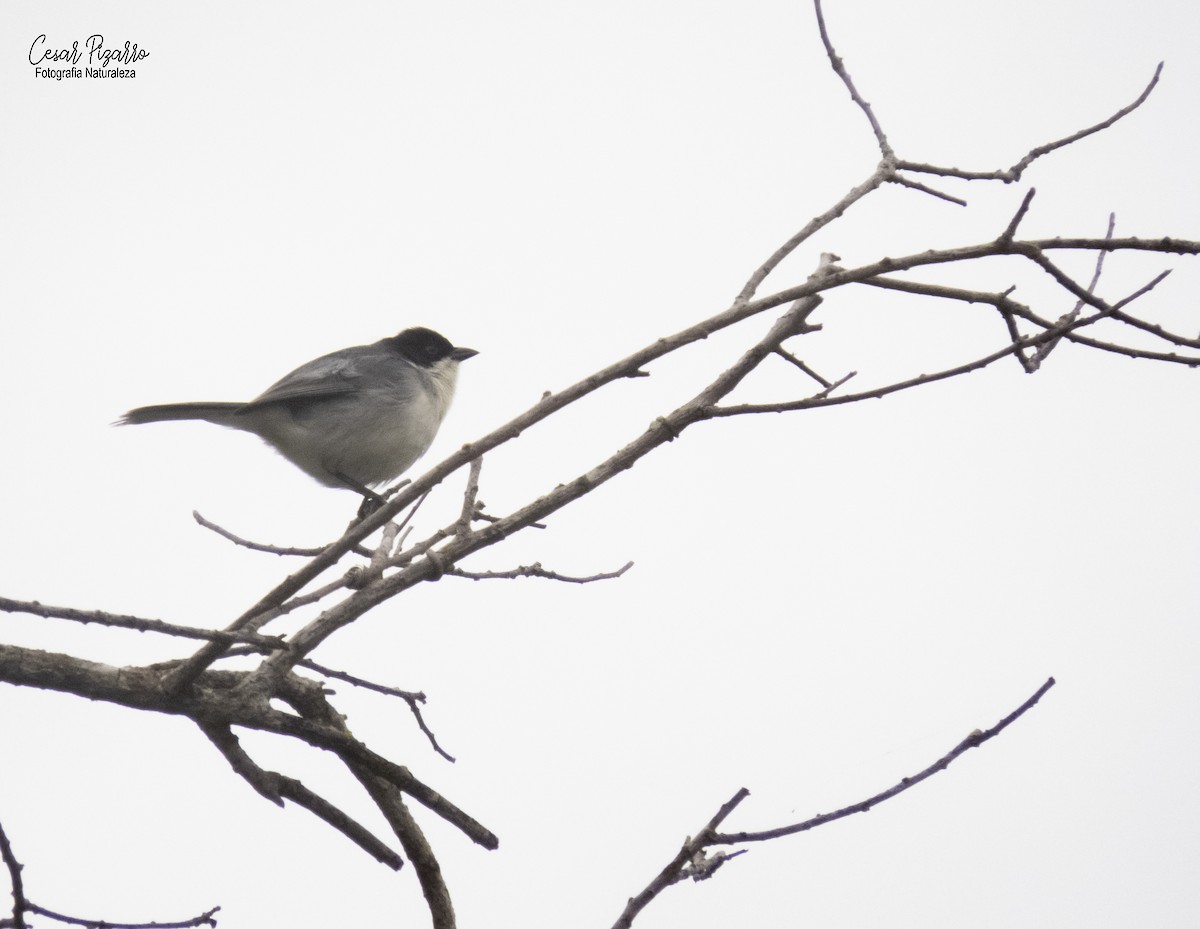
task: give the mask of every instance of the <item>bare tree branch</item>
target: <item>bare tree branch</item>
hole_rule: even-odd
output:
[[[271,771],[264,770],[250,758],[229,726],[202,722],[198,725],[237,774],[242,777],[262,796],[279,806],[284,806],[284,799],[289,799],[308,810],[344,835],[377,860],[395,870],[399,870],[403,863],[399,856],[364,827],[344,812],[303,785],[299,780]]]
[[[377,684],[344,672],[329,668],[307,659],[298,662],[298,666],[307,668],[327,677],[344,681],[358,687],[389,696],[398,697],[407,703],[420,729],[426,736],[435,752],[453,764],[457,760],[442,748],[432,731],[425,722],[419,705],[425,702],[427,698],[423,692],[410,692]]]
[[[641,892],[629,900],[621,915],[613,925],[613,929],[629,929],[637,915],[665,889],[679,880],[679,876],[690,861],[708,845],[717,828],[749,794],[749,790],[741,787],[698,832],[696,837],[688,837],[677,854]]]
[[[854,814],[868,811],[876,805],[894,797],[943,770],[964,753],[985,743],[998,735],[1037,704],[1055,683],[1052,676],[1038,688],[1027,700],[989,729],[985,731],[975,730],[946,754],[916,774],[902,779],[895,785],[873,796],[830,813],[816,816],[799,823],[760,831],[718,834],[712,835],[712,844],[735,844],[765,841],[799,833]]]
[[[876,118],[870,105],[863,98],[857,89],[841,58],[837,55],[827,30],[821,5],[821,0],[814,0],[814,5],[819,33],[831,66],[846,87],[852,99],[867,118],[883,158],[890,161],[894,159],[894,153],[880,124]]]
[[[852,206],[889,179],[892,170],[886,165],[881,165],[870,177],[852,189],[828,210],[816,217],[775,251],[751,276],[735,299],[732,309],[699,325],[706,327],[705,335],[759,312],[762,308],[757,306],[745,313],[725,321],[735,308],[749,309],[749,301],[769,274],[798,247],[823,228],[842,216]],[[694,339],[689,339],[675,347],[681,347]],[[646,358],[641,365],[653,359]]]
[[[1041,345],[1030,359],[1028,368],[1029,372],[1036,371],[1054,348],[1058,345],[1060,340],[1055,340]],[[1093,276],[1086,288],[1087,292],[1094,295],[1102,274],[1105,259],[1109,253],[1104,250],[1097,253]],[[1059,319],[1058,324],[1072,321],[1078,317],[1085,304],[1083,300],[1079,299],[1071,311]],[[1105,239],[1111,239],[1115,229],[1115,214],[1110,214]]]
[[[387,820],[413,866],[430,912],[434,929],[455,929],[456,921],[450,893],[441,872],[440,865],[427,839],[404,802],[400,790],[391,783],[374,775],[368,770],[357,765],[351,765],[351,770],[359,779]]]
[[[464,531],[468,529],[478,509],[479,483],[482,465],[482,457],[474,459],[470,464],[469,472],[459,519],[455,524],[456,531]]]
[[[349,770],[368,793],[398,839],[415,870],[431,915],[434,929],[455,929],[456,922],[452,902],[437,859],[423,832],[405,804],[400,786],[390,777],[382,776],[374,765],[360,760],[346,763]],[[343,718],[320,691],[309,689],[296,704],[296,708],[310,719],[342,733],[348,738],[352,738]]]
[[[1016,316],[1029,321],[1046,331],[1061,329],[1062,324],[1051,321],[1035,313],[1028,307],[1010,299],[1009,292],[1001,294],[974,291],[942,285],[880,276],[861,282],[871,286],[920,295],[958,300],[969,303],[988,303],[996,306],[1009,322],[1010,332],[1016,341],[1021,341],[1022,337],[1012,328],[1011,317]],[[1195,366],[1200,365],[1200,356],[1186,356],[1125,346],[1084,336],[1073,330],[1063,329],[1060,334],[1062,339],[1092,348],[1133,358]],[[1140,296],[1145,290],[1162,280],[1161,274],[1128,298]],[[1124,321],[1120,309],[1109,314],[1113,320]],[[1165,338],[1174,344],[1174,339],[1168,334]]]
[[[968,206],[967,201],[963,199],[938,190],[929,186],[895,173],[887,179],[891,183],[928,194],[934,197],[956,205],[964,207]]]
[[[67,925],[83,926],[87,929],[188,929],[205,925],[217,927],[215,915],[221,908],[216,907],[189,919],[170,922],[153,921],[147,922],[117,922],[109,920],[69,916],[32,903],[28,910]]]
[[[115,667],[62,654],[0,644],[0,679],[17,685],[34,686],[133,708],[184,716],[201,725],[239,726],[295,738],[314,747],[330,751],[347,764],[355,763],[388,781],[484,847],[495,848],[499,842],[492,833],[459,808],[415,777],[409,770],[372,751],[343,728],[272,708],[268,701],[276,696],[302,713],[304,707],[323,699],[320,683],[288,674],[281,678],[276,689],[269,693],[254,690],[257,679],[252,672],[209,670],[183,695],[164,694],[157,686],[159,674],[155,668]]]
[[[823,388],[828,389],[832,387],[834,383],[819,374],[811,368],[804,362],[796,357],[786,350],[781,347],[776,350],[776,354],[798,368],[810,377],[818,382]]]
[[[18,601],[0,596],[0,612],[23,613],[49,618],[63,619],[84,624],[94,624],[145,632],[150,632],[190,639],[206,640],[224,645],[243,644],[250,645],[260,650],[269,650],[280,647],[283,642],[282,637],[201,629],[194,627],[178,625],[159,620],[93,610],[84,610],[42,604],[36,601]]]
[[[971,180],[999,180],[1009,183],[1019,180],[1026,169],[1038,158],[1106,129],[1134,111],[1143,104],[1158,83],[1165,63],[1159,62],[1150,81],[1134,101],[1118,110],[1106,119],[1057,140],[1034,147],[1008,169],[993,171],[970,171],[902,160],[897,162],[896,169]]]
[[[573,576],[565,575],[543,568],[540,563],[519,567],[506,571],[471,572],[458,568],[447,569],[446,574],[473,580],[498,579],[513,579],[521,577],[538,577],[567,583],[584,584],[605,580],[619,578],[633,566],[633,562],[629,561],[619,569],[611,572],[598,573],[590,576]]]
[[[857,393],[829,396],[829,390],[803,399],[773,403],[760,403],[718,407],[710,411],[711,417],[721,417],[767,413],[789,412],[879,398],[901,391],[974,372],[990,365],[1009,355],[1021,355],[1024,349],[1046,344],[1069,335],[1073,330],[1087,326],[1110,316],[1112,311],[1104,302],[1092,298],[1091,302],[1098,302],[1102,311],[1090,317],[1074,318],[1058,324],[1052,324],[1042,333],[1021,337],[1018,341],[974,361],[959,365],[931,374],[925,374]],[[1164,278],[1165,274],[1160,275],[1122,300],[1119,305],[1124,305],[1149,291]],[[1011,311],[1016,305],[1002,295],[971,294],[982,302],[991,302],[990,297],[1000,297],[999,303]],[[943,296],[949,295],[953,288],[938,288]],[[895,285],[896,281],[889,281],[888,286],[894,289],[910,289]],[[1071,281],[1072,289],[1079,289]]]
[[[0,826],[0,857],[9,873],[11,892],[13,898],[12,919],[4,921],[16,929],[26,929],[25,914],[30,909],[28,901],[25,896],[22,874],[23,867],[18,861],[1,823]]]
[[[720,833],[716,829],[750,793],[746,788],[740,789],[694,837],[689,837],[676,855],[641,892],[629,900],[612,929],[629,929],[637,915],[668,887],[684,878],[706,879],[725,861],[741,852],[728,853],[720,852],[710,858],[705,852],[708,847],[719,845],[732,845],[771,840],[799,833],[862,812],[898,795],[946,768],[961,755],[998,735],[1035,705],[1056,682],[1051,677],[1028,699],[989,730],[973,732],[946,754],[918,773],[871,797],[828,814],[823,814],[800,823],[754,832]]]
[[[249,541],[210,521],[194,510],[192,514],[195,521],[201,526],[232,542],[237,545],[252,550],[284,556],[316,557],[322,553],[324,547],[310,548],[287,547]],[[365,555],[370,554],[364,549],[359,548],[356,553]]]
[[[1012,241],[1020,224],[1029,211],[1032,201],[1036,194],[1036,188],[1031,187],[1026,193],[1007,227],[1001,234],[1000,241],[1008,242]],[[1106,238],[1112,238],[1110,233]]]
[[[28,899],[23,882],[23,866],[18,862],[15,853],[2,825],[0,825],[0,856],[9,874],[13,902],[12,917],[0,919],[0,929],[28,929],[29,925],[25,918],[26,914],[33,913],[69,925],[85,926],[89,929],[190,929],[204,925],[216,927],[217,923],[214,915],[221,907],[215,907],[195,917],[178,922],[160,922],[126,923],[64,915],[37,904]]]
[[[749,415],[764,413],[781,413],[856,402],[868,399],[878,399],[894,393],[981,370],[1002,359],[1019,352],[1022,343],[1014,343],[973,361],[930,374],[923,374],[901,381],[856,393],[830,396],[827,390],[803,399],[773,403],[749,403],[715,407],[710,410],[710,417],[715,418]]]

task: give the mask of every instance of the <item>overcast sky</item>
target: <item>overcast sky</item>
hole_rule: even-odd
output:
[[[797,821],[881,791],[1010,712],[1052,674],[1060,683],[1019,724],[934,779],[867,814],[752,850],[704,884],[673,887],[639,918],[638,927],[1189,927],[1200,917],[1198,525],[1196,410],[1200,373],[1061,347],[1033,378],[1014,364],[869,404],[700,425],[550,522],[464,564],[482,570],[532,562],[583,575],[636,563],[622,580],[585,586],[443,579],[388,603],[326,644],[316,658],[384,683],[429,693],[428,720],[457,763],[434,756],[402,707],[337,688],[353,729],[499,834],[500,850],[486,853],[421,810],[465,927],[604,927],[739,786],[752,791],[727,826],[752,830]],[[313,546],[335,538],[357,505],[353,495],[320,487],[250,437],[198,423],[112,429],[126,408],[176,400],[247,400],[305,359],[424,324],[481,353],[463,366],[458,396],[425,466],[604,364],[727,306],[751,271],[785,239],[871,173],[878,156],[868,126],[827,64],[808,2],[112,3],[8,1],[0,10],[0,253],[0,404],[4,431],[0,595],[221,627],[296,566],[233,547],[192,522],[193,510],[257,541]],[[1112,211],[1121,235],[1200,237],[1199,10],[1193,2],[904,2],[828,2],[831,37],[902,157],[988,171],[1131,102],[1164,59],[1162,83],[1144,107],[1106,133],[1038,162],[1018,186],[945,184],[969,209],[896,188],[877,192],[780,267],[763,292],[803,281],[826,250],[851,264],[995,237],[1030,185],[1039,188],[1024,233],[1101,236]],[[177,920],[221,904],[221,927],[426,925],[412,869],[394,875],[302,810],[264,803],[185,721],[0,686],[0,814],[37,903],[105,920]],[[706,382],[771,323],[762,317],[613,387],[484,461],[482,498],[499,514],[588,469]],[[797,352],[829,378],[857,370],[864,386],[977,357],[1003,344],[994,313],[862,288],[831,294]],[[178,658],[188,649],[172,640],[0,613],[3,640],[121,664]],[[1174,266],[1140,311],[1191,333],[1199,329],[1196,262],[1114,254],[1100,292],[1118,298]],[[148,52],[128,79],[38,78],[28,52],[40,34],[56,49],[95,35]],[[334,764],[254,733],[247,749],[384,829]],[[1016,293],[1051,318],[1072,304],[1019,262],[995,262],[939,279]],[[788,400],[811,388],[782,361],[754,375],[738,397]],[[421,516],[425,530],[458,506],[456,478]],[[1063,258],[1086,279],[1090,258]]]

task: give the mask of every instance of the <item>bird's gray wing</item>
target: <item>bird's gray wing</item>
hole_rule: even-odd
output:
[[[240,408],[238,413],[245,413],[270,405],[329,399],[356,393],[371,385],[397,361],[394,357],[388,358],[373,346],[360,346],[326,355],[306,363],[285,376],[257,397]]]
[[[237,412],[244,413],[277,403],[290,403],[323,400],[350,395],[363,390],[389,390],[398,397],[407,396],[413,390],[412,365],[380,342],[366,346],[355,346],[308,361],[270,386]]]

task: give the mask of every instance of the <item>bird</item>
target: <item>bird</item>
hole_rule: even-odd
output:
[[[179,420],[198,420],[255,434],[321,485],[351,489],[364,497],[364,514],[384,500],[372,487],[390,482],[408,470],[430,447],[454,395],[460,362],[479,354],[473,349],[455,346],[439,333],[424,327],[412,327],[371,344],[350,347],[321,356],[301,365],[249,402],[187,402],[139,407],[126,412],[114,425],[130,425]]]

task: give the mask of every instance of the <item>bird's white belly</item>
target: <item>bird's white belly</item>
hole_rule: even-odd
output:
[[[305,416],[303,409],[293,416],[259,417],[254,430],[286,458],[318,481],[328,486],[344,486],[341,476],[368,487],[390,481],[405,471],[429,449],[446,408],[421,394],[402,401],[385,391],[369,396],[359,394],[343,399],[329,399],[319,416]]]

